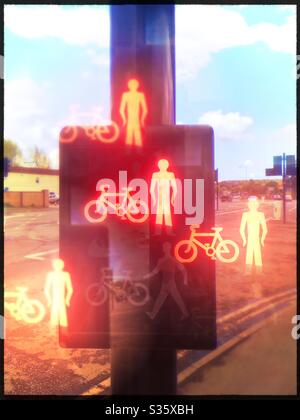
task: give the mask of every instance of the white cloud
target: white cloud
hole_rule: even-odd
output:
[[[282,10],[287,11],[291,13],[296,14],[297,8],[298,7],[294,4],[295,5],[279,5],[279,8]]]
[[[79,104],[73,104],[69,106],[68,112],[65,118],[61,120],[59,124],[60,128],[64,126],[71,125],[85,125],[105,123],[109,120],[108,116],[103,107],[99,106],[91,106],[88,110],[84,110]]]
[[[22,78],[9,81],[5,81],[4,111],[4,138],[8,138],[18,143],[23,153],[25,162],[30,160],[30,151],[35,145],[42,148],[48,155],[50,159],[52,167],[57,167],[58,163],[58,150],[59,134],[62,128],[67,125],[79,125],[98,124],[102,122],[107,122],[108,116],[105,112],[104,107],[98,106],[91,106],[87,109],[78,104],[70,105],[66,104],[66,111],[63,117],[53,106],[53,89],[48,83],[40,84],[29,78]]]
[[[4,98],[4,137],[9,138],[18,143],[24,154],[25,160],[29,160],[30,148],[36,145],[47,151],[58,139],[59,130],[55,131],[55,125],[53,125],[53,110],[49,101],[52,87],[47,84],[39,84],[31,78],[22,78],[9,81],[5,81]]]
[[[5,107],[5,113],[7,117],[12,116],[15,118],[25,119],[29,116],[33,116],[38,117],[44,114],[45,110],[41,106],[41,99],[43,95],[43,91],[46,87],[46,85],[39,85],[30,78],[24,77],[24,78],[12,80],[5,83],[4,99]]]
[[[272,145],[272,150],[277,154],[281,154],[284,152],[288,154],[296,154],[297,138],[297,129],[295,123],[290,123],[277,129],[273,131],[267,136],[265,140]]]
[[[244,140],[250,137],[249,129],[253,123],[253,119],[248,116],[243,116],[238,112],[223,113],[220,109],[216,111],[210,111],[203,114],[199,119],[199,124],[207,124],[212,126],[214,130],[216,139],[233,140]]]
[[[257,41],[257,42],[261,41],[265,43],[270,49],[275,51],[280,52],[292,54],[296,54],[296,16],[290,16],[286,18],[286,23],[282,25],[276,25],[269,23],[263,23],[255,25],[255,29],[253,35],[253,39]]]
[[[245,18],[236,10],[230,10],[218,5],[185,5],[176,7],[176,43],[177,65],[177,76],[179,80],[183,80],[195,77],[198,71],[209,63],[213,55],[224,49],[240,46],[252,45],[261,41],[272,50],[278,52],[296,54],[296,15],[286,17],[285,23],[279,25],[262,22],[258,24],[250,25],[246,22]]]
[[[48,127],[50,123],[46,123],[47,117],[47,99],[50,87],[46,84],[39,84],[29,78],[22,78],[5,82],[4,97],[4,137],[9,138],[18,143],[24,153],[30,147],[41,144],[48,136]]]
[[[294,6],[280,6],[283,12],[289,11],[283,24],[276,24],[264,22],[250,26],[237,8],[232,9],[217,5],[182,5],[176,7],[176,42],[177,74],[178,81],[195,77],[198,71],[209,63],[213,55],[226,48],[251,45],[262,42],[273,51],[294,54],[296,53],[296,11]],[[68,8],[57,5],[23,6],[5,5],[5,27],[20,36],[31,39],[47,37],[54,37],[72,45],[87,46],[109,47],[109,31],[110,23],[108,7],[82,6],[76,6]],[[108,58],[99,55],[89,48],[88,53],[95,64],[107,66]],[[265,7],[277,7],[275,6],[261,6]]]
[[[52,169],[58,169],[59,167],[59,149],[57,148],[55,149],[54,149],[49,153],[50,165]]]
[[[4,17],[5,27],[17,35],[25,38],[34,39],[46,37],[52,37],[60,39],[68,44],[81,46],[91,44],[95,44],[104,47],[109,47],[109,15],[107,7],[79,6],[67,8],[56,5],[22,6],[10,5],[6,5],[4,10],[5,12]]]
[[[252,160],[248,159],[249,160],[247,160],[242,164],[246,167],[253,167],[254,164]]]
[[[101,68],[106,67],[108,67],[110,62],[110,58],[109,53],[105,54],[104,52],[99,51],[96,49],[89,48],[86,52],[92,63]]]

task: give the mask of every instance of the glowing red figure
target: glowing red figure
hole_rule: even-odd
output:
[[[142,140],[141,127],[144,126],[145,121],[148,111],[146,102],[145,97],[143,93],[138,91],[139,83],[136,79],[131,79],[128,83],[129,91],[123,93],[120,108],[120,112],[123,122],[123,126],[127,125],[126,136],[126,144],[129,145],[142,146]]]
[[[174,206],[177,193],[177,186],[175,177],[174,173],[168,171],[169,166],[169,162],[165,159],[161,159],[158,163],[159,172],[153,173],[151,183],[150,194],[151,192],[152,203],[155,208],[156,205],[156,224],[161,225],[165,224],[170,230],[173,226],[171,212],[171,204]]]

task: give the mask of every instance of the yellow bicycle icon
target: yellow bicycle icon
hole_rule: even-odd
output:
[[[118,126],[115,122],[111,121],[106,124],[102,125],[91,125],[82,127],[87,137],[88,137],[92,140],[99,141],[103,143],[108,143],[106,144],[114,143],[118,138],[120,134],[120,130]],[[65,143],[73,143],[77,139],[80,127],[76,126],[68,126],[64,127],[60,134],[60,142]]]
[[[91,306],[100,306],[106,302],[110,295],[118,302],[127,301],[134,306],[139,307],[145,305],[150,299],[149,291],[146,285],[139,281],[133,281],[130,271],[124,271],[124,273],[118,276],[113,276],[111,270],[108,268],[104,268],[99,279],[94,283],[92,283],[87,287],[85,295],[88,302]]]
[[[97,140],[102,142],[105,143],[114,143],[117,139],[119,137],[120,131],[118,125],[114,122],[112,121],[106,125],[95,125],[84,127],[85,134],[93,140]]]
[[[212,259],[218,258],[221,262],[228,263],[234,262],[238,258],[239,252],[239,248],[237,244],[231,240],[223,240],[221,235],[222,227],[215,227],[211,229],[215,232],[213,233],[200,233],[196,231],[200,226],[198,225],[190,225],[191,235],[189,239],[178,242],[175,247],[174,253],[177,260],[182,263],[191,263],[198,257],[198,248],[202,248],[206,253],[206,255]],[[203,243],[196,239],[202,237],[212,237],[212,242],[208,243],[209,242]]]
[[[93,200],[87,203],[84,209],[84,213],[87,220],[91,223],[102,223],[107,217],[109,209],[112,209],[112,212],[125,221],[126,218],[133,223],[143,223],[149,218],[149,211],[148,206],[143,200],[135,200],[130,194],[135,188],[122,188],[123,192],[121,193],[108,193],[109,185],[104,185],[100,187],[101,194],[98,200]],[[109,200],[109,198],[118,198],[120,203],[115,203]]]
[[[29,299],[27,296],[27,287],[17,287],[16,291],[8,292],[4,292],[5,303],[5,307],[16,320],[21,320],[27,323],[33,324],[38,323],[42,321],[45,315],[45,310],[44,306],[40,301],[33,299]],[[14,300],[9,302],[10,299]]]

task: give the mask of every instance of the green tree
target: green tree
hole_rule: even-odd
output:
[[[6,157],[11,160],[11,165],[13,166],[17,166],[20,161],[22,160],[23,156],[21,150],[17,144],[13,141],[8,139],[4,139],[4,157]]]
[[[35,167],[40,168],[49,168],[50,166],[50,162],[48,157],[44,151],[36,146],[32,149],[31,154],[31,159]]]

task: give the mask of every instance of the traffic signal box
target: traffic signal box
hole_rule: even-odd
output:
[[[203,249],[198,249],[198,254],[194,261],[182,264],[175,258],[174,249],[179,241],[190,238],[190,223],[195,214],[187,214],[190,210],[186,202],[204,209],[192,223],[199,222],[201,231],[210,232],[215,223],[214,194],[214,157],[212,128],[205,126],[159,126],[144,129],[142,147],[126,145],[123,132],[114,143],[109,144],[89,138],[83,127],[64,128],[61,133],[77,130],[71,142],[60,142],[60,256],[65,262],[65,270],[70,273],[73,284],[74,293],[68,313],[69,324],[67,329],[60,329],[60,344],[65,347],[96,348],[107,348],[111,346],[123,348],[186,349],[213,349],[216,345],[215,260],[208,257]],[[113,214],[107,214],[105,221],[94,223],[86,217],[85,209],[88,203],[99,198],[101,185],[114,180],[117,194],[126,186],[125,172],[128,184],[134,179],[143,179],[148,190],[143,197],[151,210],[150,188],[153,173],[159,171],[158,162],[163,159],[169,162],[168,172],[173,172],[183,185],[182,198],[183,214],[175,214],[171,205],[172,228],[157,225],[157,215],[150,213],[144,222],[136,223]],[[205,181],[203,195],[200,187],[196,195],[196,179]],[[159,299],[163,302],[155,315]],[[165,291],[165,300],[161,295],[163,286]],[[188,282],[184,285],[185,272]]]

